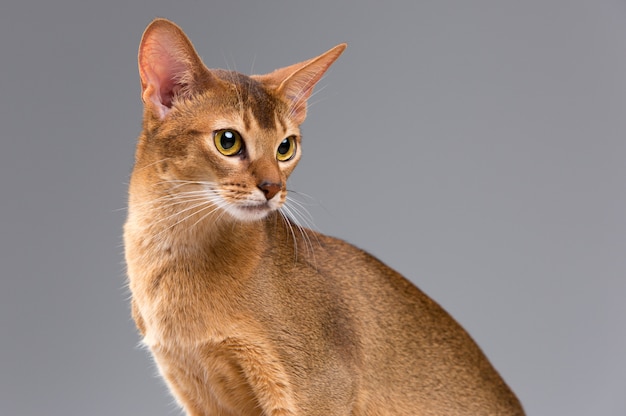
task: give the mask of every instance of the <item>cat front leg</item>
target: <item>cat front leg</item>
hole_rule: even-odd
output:
[[[247,383],[264,415],[271,416],[294,416],[300,414],[292,393],[291,382],[277,357],[269,346],[249,343],[229,337],[220,344],[220,349],[235,360],[237,366],[240,367]]]

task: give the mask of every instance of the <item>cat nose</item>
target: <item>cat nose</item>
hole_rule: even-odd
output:
[[[264,181],[257,185],[260,190],[264,193],[266,200],[270,200],[271,199],[281,190],[281,186],[280,184],[267,181]]]

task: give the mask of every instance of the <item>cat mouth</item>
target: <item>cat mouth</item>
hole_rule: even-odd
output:
[[[254,212],[265,212],[271,210],[271,209],[268,203],[266,202],[266,203],[255,204],[239,205],[238,208],[245,210],[243,211]]]

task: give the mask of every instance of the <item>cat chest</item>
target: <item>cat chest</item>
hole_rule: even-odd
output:
[[[145,341],[148,346],[157,344],[164,345],[198,345],[198,343],[218,341],[238,332],[237,328],[243,323],[253,321],[252,314],[247,310],[244,293],[235,286],[228,288],[207,278],[206,273],[200,276],[188,270],[184,273],[173,271],[166,268],[135,282],[131,281],[131,289],[134,301],[145,324]]]

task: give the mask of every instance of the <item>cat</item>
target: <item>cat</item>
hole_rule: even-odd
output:
[[[523,415],[519,401],[465,330],[443,309],[402,276],[367,253],[347,243],[299,226],[281,212],[287,197],[286,181],[301,157],[300,125],[306,118],[307,102],[315,85],[347,46],[342,43],[317,57],[264,75],[247,76],[233,71],[207,69],[182,30],[169,20],[156,19],[144,30],[138,56],[144,114],[129,190],[128,218],[123,230],[130,292],[132,316],[172,394],[188,415]]]

